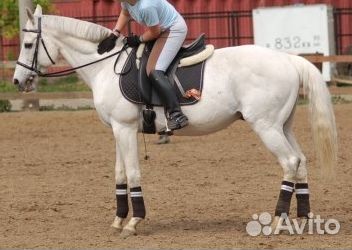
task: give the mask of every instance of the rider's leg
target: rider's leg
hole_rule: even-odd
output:
[[[185,127],[188,123],[188,118],[182,113],[178,99],[175,92],[168,79],[164,72],[160,70],[153,70],[149,76],[155,89],[159,95],[161,100],[166,108],[169,114],[168,121],[168,128],[172,130],[179,129]]]
[[[168,30],[162,33],[160,37],[156,40],[147,63],[147,73],[149,76],[155,89],[159,95],[161,100],[169,113],[168,124],[168,128],[172,130],[182,128],[188,124],[188,119],[182,112],[174,89],[165,73],[167,69],[176,56],[184,41],[187,33],[187,27],[182,17]]]
[[[166,144],[170,142],[170,139],[168,135],[166,134],[162,134],[164,135],[160,135],[158,141],[157,140],[156,144]]]

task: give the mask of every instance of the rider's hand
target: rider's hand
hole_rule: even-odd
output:
[[[135,35],[130,35],[132,36],[128,36],[126,39],[126,43],[127,43],[129,47],[138,47],[140,45],[141,41],[139,36]]]
[[[116,45],[116,41],[118,38],[119,37],[114,34],[115,33],[111,33],[108,37],[104,39],[99,43],[97,52],[100,54],[111,51],[115,46]]]

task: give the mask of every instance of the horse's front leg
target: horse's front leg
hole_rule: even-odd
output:
[[[123,161],[122,154],[120,148],[120,146],[117,140],[116,136],[115,135],[116,141],[116,155],[115,172],[116,194],[116,200],[117,204],[116,211],[116,216],[114,221],[112,225],[111,226],[117,229],[122,230],[123,226],[123,222],[126,218],[128,214],[129,210],[128,204],[127,185],[127,179],[125,170],[125,166]]]
[[[130,194],[133,213],[132,217],[123,229],[121,235],[121,236],[126,237],[136,234],[136,226],[144,219],[146,214],[140,181],[141,176],[140,171],[138,157],[138,147],[137,138],[138,124],[126,124],[122,125],[118,123],[113,124],[113,129],[119,155],[120,155],[124,166],[124,172],[120,171],[118,166],[116,175],[121,176],[126,175],[128,185],[130,189]],[[117,213],[122,212],[114,219],[120,229],[121,227],[123,218],[126,218],[128,212],[127,198],[127,190],[126,179],[123,177],[117,177],[117,198],[117,203],[121,202],[122,206],[127,208],[127,209],[122,209],[118,203]]]

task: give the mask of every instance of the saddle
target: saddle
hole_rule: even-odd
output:
[[[203,74],[206,59],[212,55],[214,48],[212,45],[205,45],[205,35],[201,34],[195,41],[188,45],[182,47],[169,67],[166,72],[171,84],[172,84],[181,105],[191,105],[196,103],[200,99],[203,85]],[[121,73],[119,85],[123,96],[132,103],[141,104],[145,105],[148,110],[152,110],[154,106],[163,106],[162,102],[153,87],[146,72],[146,67],[148,59],[155,42],[142,43],[138,48],[133,48],[126,61]],[[144,115],[144,121],[148,120],[148,123],[154,123],[155,114]],[[148,129],[144,129],[144,132],[148,133]],[[150,133],[155,133],[153,128]]]

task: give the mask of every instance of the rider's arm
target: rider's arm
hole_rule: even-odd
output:
[[[155,7],[148,7],[144,9],[143,10],[143,19],[147,27],[147,30],[140,37],[141,42],[151,41],[156,39],[160,36],[161,32],[160,22],[157,10]]]
[[[117,32],[121,32],[126,25],[128,24],[130,17],[130,15],[128,11],[124,9],[122,9],[120,13],[119,17],[114,29],[114,32],[119,31]]]
[[[140,36],[140,40],[143,42],[151,41],[156,39],[160,36],[161,32],[161,29],[159,25],[155,25],[155,26],[148,27],[148,29]]]

